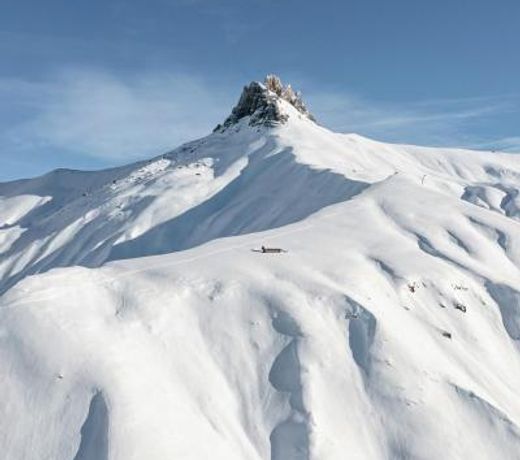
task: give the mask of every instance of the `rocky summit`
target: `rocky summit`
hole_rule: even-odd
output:
[[[274,126],[285,123],[289,116],[283,108],[282,100],[293,107],[301,114],[314,121],[314,118],[307,109],[303,101],[300,93],[294,91],[290,84],[284,85],[279,77],[275,75],[267,75],[263,83],[255,81],[244,87],[243,91],[237,104],[233,109],[231,114],[224,122],[216,127],[215,131],[222,130],[234,125],[245,117],[249,117],[249,126]]]

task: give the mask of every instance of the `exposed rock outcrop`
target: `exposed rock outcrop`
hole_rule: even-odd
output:
[[[279,77],[272,75],[268,75],[262,84],[255,81],[244,87],[242,94],[237,104],[233,109],[231,114],[224,122],[216,127],[215,131],[226,129],[246,117],[250,117],[249,125],[254,126],[274,126],[285,123],[288,119],[288,114],[284,112],[280,104],[280,100],[286,101],[290,104],[299,112],[303,115],[314,121],[314,117],[308,111],[301,97],[300,93],[294,91],[290,85],[284,86]]]

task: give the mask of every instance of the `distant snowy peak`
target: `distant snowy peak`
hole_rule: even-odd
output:
[[[220,131],[236,124],[244,118],[249,117],[249,125],[254,126],[276,126],[280,124],[284,124],[289,119],[290,113],[290,107],[300,114],[315,122],[315,120],[306,107],[299,92],[295,92],[290,85],[284,86],[280,78],[274,75],[269,75],[265,78],[264,83],[254,81],[245,87],[237,104],[233,109],[231,114],[224,122],[216,127],[214,131]]]

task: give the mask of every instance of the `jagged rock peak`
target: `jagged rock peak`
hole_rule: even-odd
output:
[[[225,120],[223,124],[216,126],[215,131],[222,130],[237,123],[240,120],[246,117],[250,117],[249,125],[254,126],[274,126],[285,123],[288,119],[289,115],[285,113],[279,102],[281,100],[285,101],[294,107],[300,113],[311,120],[315,120],[306,107],[299,92],[295,92],[290,85],[284,86],[280,78],[275,75],[268,75],[262,83],[255,81],[244,87],[242,94],[237,104],[233,109],[231,115]]]

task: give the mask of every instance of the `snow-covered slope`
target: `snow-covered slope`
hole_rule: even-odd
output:
[[[248,86],[231,117],[211,135],[149,161],[100,172],[56,171],[40,178],[0,184],[0,390],[0,448],[5,459],[300,459],[520,459],[520,196],[520,156],[384,144],[357,136],[333,133],[315,123],[298,96],[272,81]],[[289,252],[271,255],[253,251],[263,244],[285,248]]]

